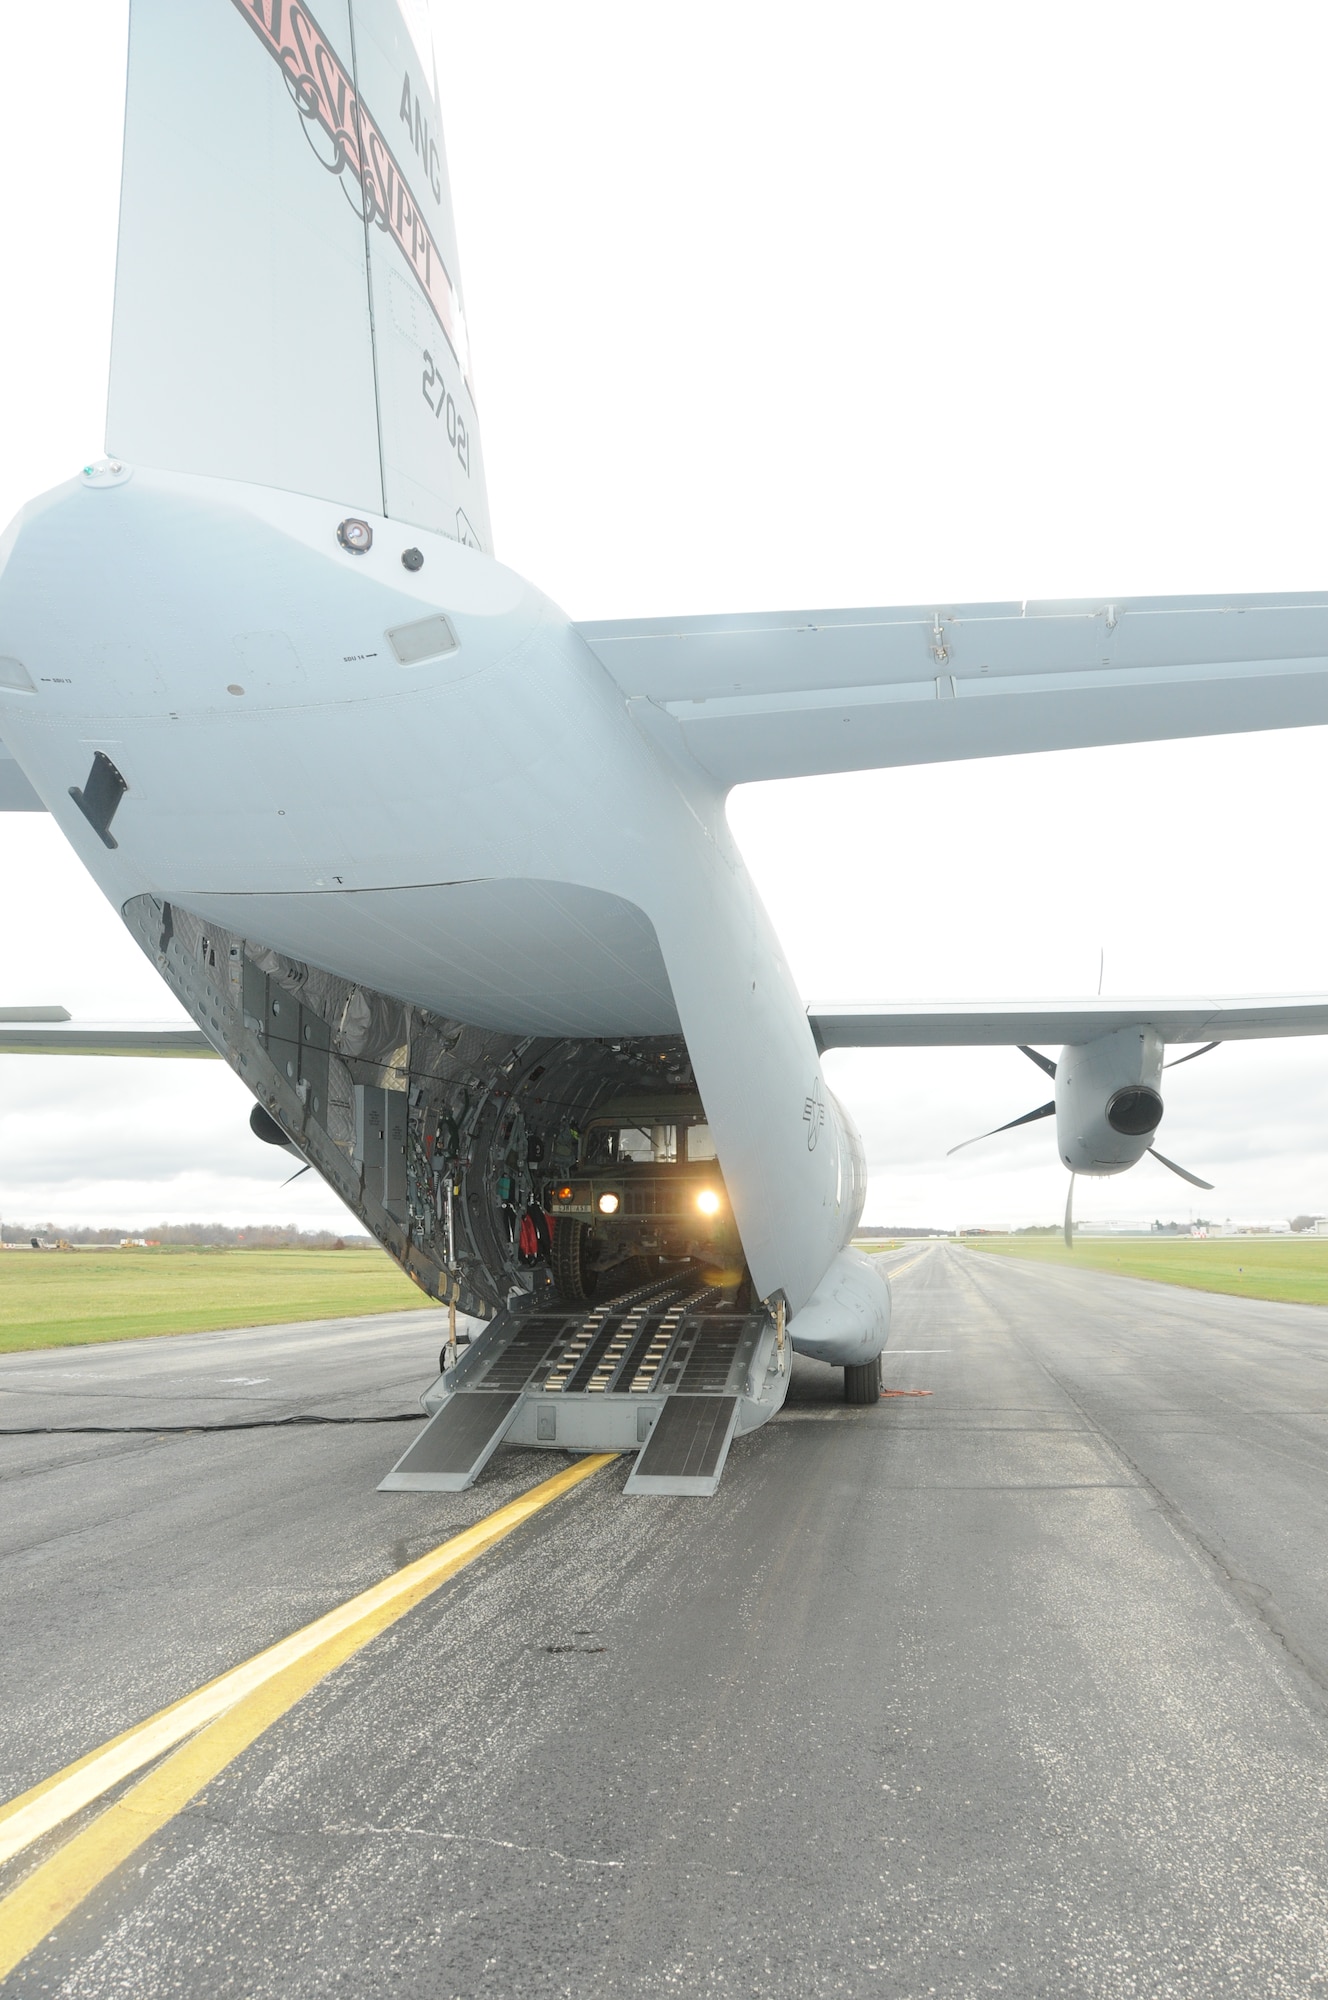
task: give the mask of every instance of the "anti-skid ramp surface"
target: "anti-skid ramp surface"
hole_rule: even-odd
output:
[[[455,1395],[436,1413],[389,1474],[380,1483],[380,1490],[460,1491],[470,1487],[510,1427],[520,1402],[520,1394],[479,1391]]]
[[[735,1396],[677,1394],[669,1398],[625,1486],[626,1494],[669,1494],[709,1498],[717,1490],[737,1422],[738,1400]]]

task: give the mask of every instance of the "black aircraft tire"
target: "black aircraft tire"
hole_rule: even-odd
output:
[[[844,1372],[844,1392],[846,1402],[859,1405],[876,1403],[880,1399],[882,1376],[880,1355],[870,1362],[859,1366],[846,1366]]]
[[[551,1258],[555,1287],[564,1302],[575,1305],[584,1303],[594,1297],[598,1276],[589,1263],[591,1232],[586,1225],[572,1218],[558,1217],[554,1225]]]

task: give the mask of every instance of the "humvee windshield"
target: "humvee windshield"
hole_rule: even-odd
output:
[[[647,1124],[624,1124],[592,1128],[586,1135],[582,1164],[588,1166],[620,1166],[634,1164],[674,1164],[677,1159],[677,1128],[674,1123],[653,1123]]]
[[[674,1122],[617,1122],[592,1127],[585,1135],[581,1159],[582,1166],[590,1168],[673,1165],[679,1161],[679,1125]],[[690,1163],[715,1161],[716,1153],[709,1126],[703,1122],[681,1126],[683,1158]]]

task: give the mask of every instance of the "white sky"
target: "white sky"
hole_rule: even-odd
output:
[[[558,7],[436,5],[448,147],[498,551],[577,616],[1324,586],[1325,380],[1326,12],[1310,5],[730,5]],[[1092,994],[1103,950],[1107,994],[1328,991],[1320,821],[1328,731],[1304,731],[767,785],[734,794],[730,815],[808,999]],[[101,449],[118,172],[125,8],[116,0],[0,1],[5,309],[0,316],[0,519]],[[288,1165],[249,1137],[246,1094],[220,1066],[6,1060],[0,1067],[0,1212],[30,1220],[342,1220],[313,1175],[281,1193]],[[946,1146],[1043,1101],[1045,1083],[1016,1051],[835,1055],[827,1068],[865,1135],[873,1173],[869,1221],[1053,1221],[1065,1195],[1047,1123],[945,1161]],[[1328,1208],[1328,1047],[1310,1041],[1228,1046],[1169,1078],[1162,1149],[1219,1184],[1201,1212],[1260,1220]],[[0,816],[0,1003],[60,1001],[85,1018],[166,1018],[170,999],[44,817]],[[1081,1216],[1189,1216],[1192,1191],[1148,1161],[1128,1176],[1079,1188]]]

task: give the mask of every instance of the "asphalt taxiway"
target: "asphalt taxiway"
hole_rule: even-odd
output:
[[[6,1995],[454,1995],[1310,1995],[1328,1980],[1328,1313],[1035,1266],[942,1245],[899,1253],[889,1390],[876,1409],[845,1407],[832,1372],[799,1361],[782,1415],[735,1446],[713,1501],[625,1499],[620,1459],[550,1506],[321,1682],[79,1904],[9,1977]],[[0,1428],[35,1433],[0,1438],[2,1795],[9,1797],[410,1561],[566,1463],[558,1454],[502,1451],[468,1495],[377,1494],[439,1345],[434,1315],[11,1356],[0,1365]],[[62,1431],[61,1426],[265,1423],[295,1414],[365,1420],[241,1429]],[[0,1875],[0,1897],[23,1875],[22,1855]]]

